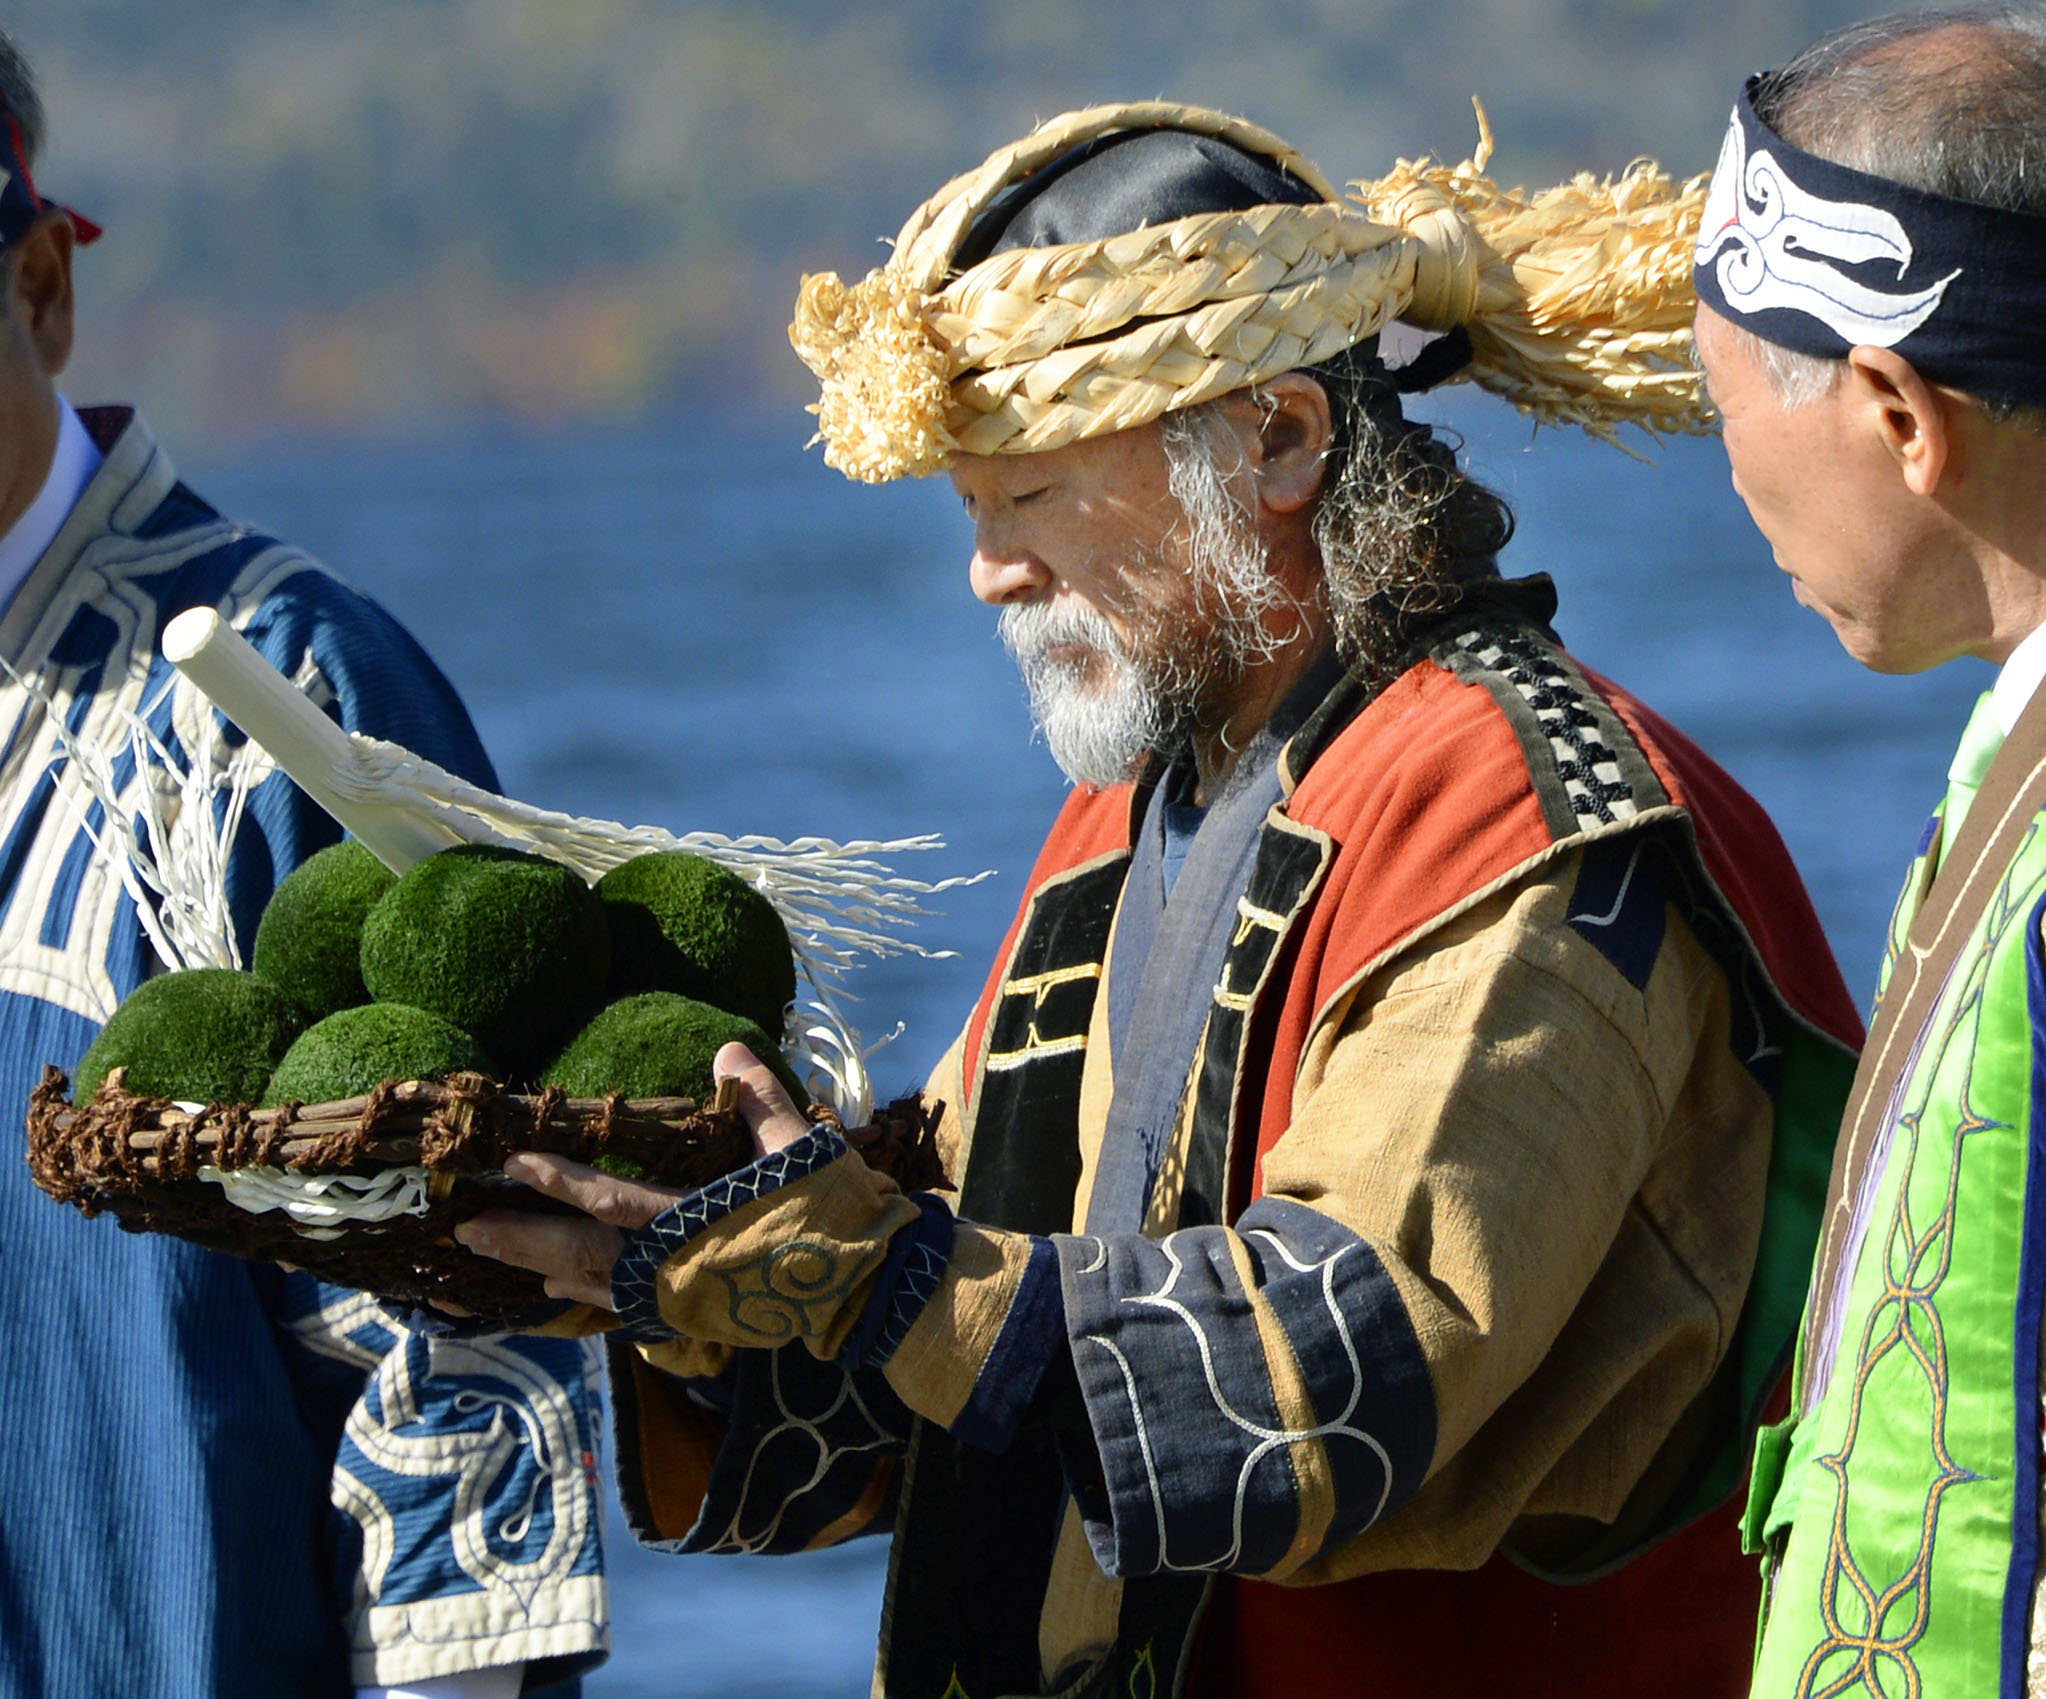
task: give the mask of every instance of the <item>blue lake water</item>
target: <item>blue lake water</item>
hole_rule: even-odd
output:
[[[994,868],[998,877],[944,897],[918,937],[955,958],[882,962],[858,975],[856,1019],[871,1037],[904,1020],[908,1032],[874,1064],[884,1096],[918,1083],[966,1014],[1064,784],[1030,731],[1020,684],[964,580],[969,531],[944,480],[878,489],[852,487],[799,450],[805,421],[737,424],[705,415],[639,427],[524,434],[496,431],[399,443],[241,444],[186,463],[188,477],[232,514],[298,540],[406,620],[465,695],[510,794],[543,806],[669,828],[849,838],[939,833],[949,848],[902,866],[927,877]],[[1465,436],[1473,465],[1514,504],[1520,524],[1506,570],[1552,572],[1563,597],[1558,627],[1574,651],[1675,719],[1770,808],[1801,867],[1855,992],[1866,1002],[1898,873],[1943,783],[1946,760],[1989,669],[1965,662],[1918,679],[1879,679],[1848,662],[1821,621],[1798,607],[1730,490],[1716,442],[1679,441],[1639,463],[1570,433],[1531,434],[1506,407],[1467,393],[1433,407]],[[792,1560],[672,1559],[638,1551],[613,1525],[614,1658],[585,1685],[592,1699],[838,1699],[866,1693],[883,1572],[879,1542]]]

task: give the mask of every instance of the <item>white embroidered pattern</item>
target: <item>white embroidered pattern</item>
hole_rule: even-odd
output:
[[[1183,1572],[1230,1568],[1243,1554],[1245,1506],[1252,1474],[1268,1455],[1281,1448],[1333,1438],[1348,1438],[1364,1444],[1378,1460],[1382,1474],[1380,1493],[1366,1526],[1383,1514],[1394,1476],[1389,1451],[1371,1434],[1350,1424],[1366,1389],[1360,1353],[1335,1291],[1336,1266],[1354,1246],[1345,1245],[1318,1263],[1299,1260],[1273,1231],[1257,1228],[1244,1236],[1262,1241],[1296,1274],[1318,1273],[1323,1303],[1348,1363],[1351,1383],[1343,1407],[1332,1419],[1303,1428],[1272,1427],[1245,1416],[1225,1397],[1216,1371],[1212,1344],[1195,1310],[1174,1295],[1185,1268],[1171,1234],[1157,1243],[1171,1270],[1156,1292],[1121,1297],[1122,1304],[1166,1311],[1184,1323],[1199,1356],[1208,1394],[1219,1414],[1254,1442],[1239,1463],[1232,1501],[1232,1540],[1226,1552],[1175,1560],[1169,1549],[1167,1515],[1137,1377],[1126,1355],[1104,1335],[1088,1334],[1084,1342],[1101,1347],[1114,1359],[1123,1378],[1137,1444],[1143,1458],[1158,1537],[1158,1565],[1161,1570]]]
[[[700,1533],[669,1541],[644,1541],[655,1550],[758,1554],[773,1551],[786,1518],[799,1509],[800,1502],[830,1479],[842,1460],[859,1455],[899,1451],[904,1439],[876,1416],[850,1375],[841,1377],[825,1405],[807,1416],[792,1409],[783,1386],[783,1352],[766,1352],[772,1400],[781,1418],[753,1439],[729,1524],[709,1538]],[[770,1446],[787,1435],[799,1435],[814,1448],[815,1458],[807,1474],[790,1482],[786,1465],[778,1457],[771,1463],[762,1461]],[[837,1443],[825,1430],[826,1423],[851,1430],[854,1415],[865,1432],[847,1443]],[[744,1531],[748,1522],[757,1524],[754,1533]],[[763,1495],[778,1495],[770,1502]]]
[[[1750,152],[1737,111],[1721,151],[1702,218],[1694,259],[1700,270],[1710,267],[1728,306],[1745,315],[1775,309],[1799,311],[1823,323],[1846,343],[1891,347],[1919,328],[1934,314],[1959,268],[1920,291],[1888,293],[1855,280],[1841,268],[1879,261],[1894,262],[1901,278],[1915,251],[1901,221],[1879,207],[1857,202],[1826,200],[1797,186],[1769,151]]]
[[[1618,752],[1603,740],[1591,699],[1558,655],[1521,632],[1494,628],[1469,630],[1451,640],[1452,648],[1509,682],[1531,712],[1553,758],[1556,778],[1561,783],[1580,830],[1592,830],[1640,814],[1641,806],[1619,763]]]
[[[422,1431],[408,1351],[396,1349],[385,1358],[376,1376],[376,1409],[359,1402],[347,1423],[348,1438],[370,1463],[396,1476],[456,1477],[455,1506],[449,1529],[454,1560],[473,1582],[514,1606],[520,1617],[532,1611],[540,1590],[566,1577],[591,1536],[591,1498],[586,1489],[581,1440],[565,1389],[533,1361],[490,1341],[435,1340],[430,1347],[433,1374],[485,1382],[453,1400],[456,1412],[474,1416],[490,1410],[487,1426],[467,1429]],[[524,1449],[534,1469],[527,1493],[508,1512],[499,1504],[496,1528],[486,1527],[499,1484]],[[525,1552],[541,1492],[548,1494],[552,1512],[540,1550]],[[517,1558],[499,1548],[520,1550]]]
[[[169,579],[177,568],[235,538],[225,524],[194,530],[171,548],[116,539],[94,545],[75,576],[78,588],[57,599],[41,629],[75,618],[81,604],[112,629],[97,689],[78,667],[40,659],[23,673],[8,663],[0,672],[0,741],[11,753],[0,769],[0,813],[10,820],[43,817],[28,841],[12,899],[0,917],[0,989],[48,1002],[91,1021],[105,1022],[119,1000],[110,964],[125,929],[141,925],[152,951],[169,967],[237,964],[219,881],[246,793],[272,771],[267,759],[228,749],[195,690],[174,686],[169,697],[172,761],[158,759],[159,736],[141,723],[164,706],[163,679],[152,680],[149,640],[160,610],[141,578]],[[281,545],[257,556],[220,600],[243,626],[277,588],[309,566]],[[73,878],[72,847],[97,803],[105,813],[94,834],[114,855],[96,856]],[[128,859],[137,847],[148,850],[147,868]],[[228,802],[224,820],[214,815],[213,798]]]

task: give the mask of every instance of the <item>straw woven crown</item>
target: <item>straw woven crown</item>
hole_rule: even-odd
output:
[[[829,273],[804,278],[790,340],[823,385],[816,412],[828,464],[872,483],[942,470],[953,454],[1027,453],[1125,429],[1335,355],[1398,319],[1427,330],[1466,327],[1475,351],[1470,377],[1547,423],[1575,423],[1605,438],[1629,421],[1654,431],[1697,431],[1708,417],[1690,357],[1691,257],[1706,179],[1677,184],[1647,160],[1604,182],[1585,175],[1540,194],[1501,190],[1483,175],[1492,143],[1481,111],[1478,155],[1455,167],[1401,160],[1385,178],[1352,184],[1347,202],[1312,164],[1271,133],[1222,113],[1162,101],[1101,106],[1055,118],[937,191],[904,225],[888,262],[854,286]],[[952,260],[976,219],[1009,187],[1096,136],[1156,127],[1211,135],[1274,161],[1326,200],[1196,215],[1100,240],[996,253],[954,277]]]

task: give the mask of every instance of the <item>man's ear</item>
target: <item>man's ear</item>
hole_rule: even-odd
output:
[[[1311,503],[1322,488],[1325,461],[1333,441],[1332,415],[1328,394],[1319,382],[1302,372],[1287,372],[1231,397],[1233,421],[1242,435],[1258,499],[1265,509],[1276,514],[1296,513]]]
[[[73,346],[76,313],[71,270],[76,230],[66,214],[52,211],[39,219],[17,245],[7,280],[13,310],[18,314],[46,374],[53,378],[67,365]]]
[[[1955,396],[1923,378],[1908,360],[1888,349],[1863,344],[1849,350],[1845,363],[1846,399],[1855,416],[1893,459],[1907,486],[1916,495],[1931,496],[1947,475],[1955,445]]]

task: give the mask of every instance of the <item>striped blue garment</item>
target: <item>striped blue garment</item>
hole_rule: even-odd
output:
[[[8,1434],[0,1480],[0,1696],[250,1699],[346,1694],[353,1683],[395,1683],[525,1661],[539,1679],[567,1678],[600,1659],[608,1639],[594,1487],[598,1392],[593,1359],[578,1341],[428,1341],[407,1334],[360,1296],[82,1216],[39,1195],[20,1159],[0,1166],[0,1404]],[[214,605],[345,726],[396,741],[479,783],[496,781],[457,696],[423,651],[387,614],[287,546],[229,523],[181,485],[142,422],[123,410],[84,415],[107,460],[0,621],[0,655],[37,684],[76,738],[123,749],[115,713],[157,703],[151,723],[172,744],[194,704],[155,649],[160,628],[184,608]],[[71,1070],[113,1006],[155,967],[130,901],[79,825],[97,812],[60,754],[48,710],[21,686],[0,678],[0,1099],[21,1110],[46,1061]],[[340,835],[333,822],[279,775],[254,788],[230,869],[229,892],[245,959],[263,903],[279,874]]]

